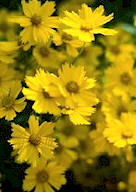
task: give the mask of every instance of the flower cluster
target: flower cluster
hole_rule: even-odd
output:
[[[21,0],[22,12],[18,11],[10,13],[2,8],[0,11],[0,117],[2,124],[10,127],[9,133],[12,133],[5,139],[12,148],[11,157],[10,159],[21,166],[24,162],[28,166],[24,172],[25,176],[23,182],[22,188],[24,191],[47,192],[52,192],[60,189],[62,185],[66,184],[65,172],[70,168],[77,182],[90,189],[94,189],[99,186],[103,186],[105,191],[125,191],[132,192],[136,191],[135,151],[136,145],[136,47],[133,35],[123,28],[121,24],[117,25],[112,29],[104,26],[113,19],[113,13],[106,15],[103,4],[93,9],[93,0],[72,0],[60,2],[55,9],[55,1]],[[109,175],[110,171],[115,173]]]

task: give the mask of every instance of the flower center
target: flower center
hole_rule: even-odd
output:
[[[90,27],[90,28],[85,26],[81,26],[80,29],[81,31],[88,32],[93,29]]]
[[[40,183],[44,183],[48,181],[49,176],[47,172],[48,171],[42,170],[38,172],[36,176],[37,181]]]
[[[43,94],[44,98],[49,99],[51,99],[51,97],[48,92],[47,93],[44,89],[43,92]]]
[[[12,98],[8,96],[7,96],[3,98],[2,102],[2,106],[8,109],[12,107],[14,103],[14,102],[13,98]]]
[[[58,148],[55,148],[55,153],[57,154],[61,154],[63,150],[64,149],[62,145],[58,144],[60,145],[56,147]]]
[[[66,84],[66,88],[69,93],[78,93],[79,92],[79,88],[78,84],[74,81],[71,81]]]
[[[62,40],[66,41],[65,40],[67,41],[71,41],[72,40],[72,36],[65,33],[62,33]]]
[[[128,85],[131,81],[131,76],[126,72],[122,74],[121,73],[120,79],[123,84]]]
[[[133,136],[131,131],[130,130],[126,130],[122,133],[122,137],[125,139],[133,138],[131,137]]]
[[[124,107],[126,106],[121,105],[123,106],[119,106],[117,112],[118,117],[120,117],[122,113],[127,113],[129,111]]]
[[[41,17],[35,14],[35,15],[32,16],[31,21],[32,25],[36,26],[40,25],[42,20]]]
[[[43,57],[48,57],[49,53],[49,51],[46,47],[42,46],[44,47],[40,47],[39,50],[39,54]]]
[[[41,140],[40,136],[36,135],[31,135],[29,139],[29,141],[32,145],[36,146],[40,144]]]

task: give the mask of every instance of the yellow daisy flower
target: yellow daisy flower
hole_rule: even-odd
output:
[[[23,89],[23,93],[26,97],[27,99],[35,101],[33,108],[37,113],[48,113],[57,115],[60,114],[60,110],[58,107],[60,104],[60,96],[61,96],[58,88],[57,87],[58,78],[53,74],[49,74],[47,71],[45,74],[44,70],[40,69],[36,74],[34,77],[28,76],[26,76],[26,84],[27,84],[29,88],[25,88]]]
[[[53,35],[55,31],[53,28],[56,28],[58,25],[58,21],[57,17],[51,16],[55,10],[54,7],[55,7],[55,3],[53,1],[51,2],[46,1],[45,3],[41,5],[40,1],[36,0],[31,0],[28,2],[27,2],[24,0],[22,0],[22,5],[25,16],[16,16],[11,18],[10,21],[15,23],[19,23],[20,25],[20,26],[24,27],[23,31],[20,33],[22,40],[24,43],[29,42],[33,45],[36,42],[42,42],[47,43],[47,42],[52,35]]]
[[[86,73],[83,66],[74,66],[67,64],[66,64],[62,66],[62,69],[59,69],[58,73],[60,82],[59,86],[61,93],[65,98],[66,99],[65,104],[67,106],[73,106],[73,102],[75,103],[79,103],[81,107],[82,106],[90,106],[90,107],[98,103],[98,99],[96,98],[95,94],[93,94],[91,90],[95,85],[95,80],[92,78],[88,78],[86,77]]]
[[[65,170],[62,166],[58,165],[57,164],[56,162],[52,161],[48,163],[46,162],[42,162],[41,160],[41,163],[36,167],[32,167],[28,168],[25,172],[27,174],[23,182],[23,189],[26,191],[30,191],[34,188],[35,188],[34,192],[54,192],[54,188],[58,190],[62,187],[61,186],[65,184],[66,182],[65,176],[63,175],[65,171]]]
[[[121,148],[130,145],[136,144],[136,115],[129,113],[123,113],[121,116],[120,120],[114,119],[115,118],[110,118],[108,119],[108,123],[107,127],[104,131],[104,135],[110,143],[112,143],[117,147]]]
[[[16,82],[15,82],[8,88],[6,89],[8,90],[3,91],[0,96],[0,118],[6,117],[4,118],[8,120],[13,120],[16,116],[16,112],[20,112],[25,108],[26,104],[26,102],[24,102],[25,98],[24,97],[16,100],[16,99],[20,92],[22,88],[20,83]]]
[[[13,123],[12,125],[12,129],[13,133],[12,132],[12,137],[9,141],[10,144],[12,144],[14,150],[17,150],[18,156],[17,160],[20,162],[24,162],[26,161],[34,166],[36,166],[39,161],[39,157],[44,157],[45,159],[49,159],[53,157],[53,151],[56,147],[57,145],[54,138],[51,137],[51,136],[53,132],[54,125],[55,124],[46,122],[42,123],[39,127],[38,121],[34,116],[30,116],[29,121],[29,128],[26,129],[20,126]]]
[[[65,29],[64,28],[64,32],[73,36],[77,37],[82,41],[86,42],[90,42],[94,40],[94,34],[113,35],[116,33],[115,30],[104,28],[102,26],[113,19],[113,14],[108,15],[110,16],[105,16],[103,15],[104,11],[104,7],[102,5],[97,8],[93,11],[92,10],[92,9],[85,4],[82,4],[82,7],[80,11],[79,9],[79,14],[72,12],[65,11],[65,17],[59,20],[69,28]]]

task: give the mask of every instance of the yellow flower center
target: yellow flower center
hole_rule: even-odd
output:
[[[49,53],[49,51],[46,47],[42,46],[44,47],[40,47],[39,50],[39,54],[43,57],[48,57]]]
[[[120,80],[123,84],[128,85],[131,81],[131,76],[126,72],[122,74],[121,73]]]
[[[2,106],[8,109],[12,108],[13,104],[14,106],[14,102],[13,98],[12,98],[8,96],[7,96],[3,98],[2,101]]]
[[[32,25],[36,26],[40,25],[42,20],[41,17],[35,14],[35,15],[32,16],[31,21]]]
[[[79,92],[79,88],[78,84],[74,81],[71,81],[66,84],[66,88],[69,93],[78,93]]]
[[[48,181],[49,176],[47,172],[48,171],[42,170],[38,172],[36,176],[36,180],[40,183],[44,183]]]
[[[40,144],[41,140],[40,136],[36,135],[31,135],[29,139],[29,141],[32,145],[36,146]]]
[[[62,33],[62,40],[66,41],[65,40],[67,41],[71,41],[72,40],[72,36],[65,33]]]

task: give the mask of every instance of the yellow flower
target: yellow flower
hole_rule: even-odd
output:
[[[26,129],[20,126],[13,123],[12,125],[12,129],[13,133],[12,132],[12,137],[9,141],[9,143],[13,145],[13,149],[16,150],[17,150],[18,155],[18,159],[16,159],[20,162],[24,162],[26,161],[34,166],[36,166],[39,161],[39,157],[44,157],[45,159],[49,159],[53,157],[53,153],[54,147],[55,149],[57,145],[54,138],[51,137],[51,136],[53,132],[54,125],[55,124],[46,122],[42,123],[39,127],[38,121],[34,116],[30,116],[29,121],[29,128]]]
[[[92,78],[88,78],[86,77],[86,73],[83,66],[74,66],[67,64],[66,64],[61,67],[63,68],[58,71],[59,75],[59,78],[60,82],[59,86],[61,93],[65,98],[66,99],[65,104],[67,106],[73,106],[73,102],[76,103],[80,104],[80,106],[86,106],[90,107],[98,103],[98,99],[96,98],[95,94],[93,94],[91,90],[95,85],[95,80]]]
[[[39,65],[40,65],[46,69],[58,69],[58,68],[61,64],[62,62],[63,64],[66,58],[65,55],[64,56],[63,52],[56,51],[56,50],[50,47],[50,45],[40,44],[41,45],[37,45],[33,50],[33,54]]]
[[[106,70],[106,77],[105,88],[108,90],[112,90],[113,93],[118,96],[122,96],[124,99],[128,96],[136,96],[136,71],[134,67],[134,60],[130,55],[124,54],[126,55],[122,54],[116,58],[116,64],[110,67]]]
[[[101,122],[98,122],[96,125],[96,130],[91,131],[89,134],[90,138],[91,138],[94,145],[94,149],[97,155],[98,154],[107,153],[111,156],[118,155],[120,154],[120,150],[111,143],[109,143],[107,139],[104,137],[103,132],[106,126],[106,125],[105,121]]]
[[[3,8],[1,9],[0,10],[0,39],[5,40],[5,39],[8,40],[12,40],[16,37],[16,33],[15,35],[16,28],[15,24],[11,23],[8,22],[8,20],[12,15],[13,17],[13,12],[9,12],[7,9]]]
[[[52,28],[56,28],[58,25],[58,21],[57,17],[51,16],[54,11],[55,11],[54,6],[55,8],[55,4],[53,1],[51,2],[46,1],[42,6],[39,0],[31,0],[28,2],[27,2],[24,0],[22,0],[22,5],[25,16],[16,16],[10,19],[11,22],[19,23],[20,25],[20,26],[24,27],[23,31],[20,34],[24,43],[29,42],[33,45],[34,44],[37,42],[42,42],[47,43],[47,42],[51,36],[55,33],[55,30]]]
[[[120,26],[116,28],[115,29],[119,32],[114,36],[114,40],[113,42],[113,37],[111,36],[107,36],[104,38],[100,38],[100,42],[104,45],[106,49],[105,52],[106,59],[107,59],[112,62],[113,62],[118,59],[116,59],[118,55],[122,54],[122,55],[124,54],[125,56],[126,53],[132,55],[134,57],[136,57],[136,50],[135,46],[132,41],[132,37],[131,37],[130,33],[129,33],[125,31],[122,30]]]
[[[115,118],[121,119],[120,118],[123,112],[124,113],[131,112],[135,112],[136,108],[136,102],[135,100],[131,100],[131,98],[127,98],[126,100],[123,100],[122,97],[116,96],[108,92],[108,93],[106,92],[104,96],[103,94],[102,110],[104,113],[106,117],[111,116]]]
[[[58,45],[63,45],[66,50],[66,53],[70,56],[75,57],[79,54],[78,49],[82,47],[83,46],[83,42],[76,38],[64,32],[63,31],[64,27],[61,26],[59,29],[59,33],[55,33],[57,34],[53,37],[55,38],[53,39],[55,44]]]
[[[29,168],[25,171],[27,175],[26,175],[24,180],[23,183],[23,189],[26,191],[31,191],[35,186],[35,188],[34,192],[54,192],[54,188],[58,190],[62,187],[61,186],[65,184],[66,182],[66,180],[63,174],[64,174],[65,169],[61,166],[56,164],[58,163],[52,161],[48,163],[44,162],[40,163],[37,167],[31,167]]]
[[[21,89],[21,84],[17,82],[15,82],[8,88],[7,86],[7,89],[2,92],[0,96],[0,118],[5,117],[5,119],[9,120],[13,120],[16,115],[16,112],[20,112],[25,108],[26,104],[24,101],[25,99],[24,97],[16,100],[16,99],[20,92],[22,88]]]
[[[89,125],[90,123],[90,116],[95,112],[95,108],[91,106],[90,107],[88,106],[80,106],[80,105],[76,103],[75,102],[73,106],[65,107],[62,111],[63,114],[65,114],[69,115],[69,117],[73,124],[78,125]]]
[[[49,74],[47,71],[45,74],[44,70],[40,69],[36,74],[34,77],[28,76],[26,76],[26,84],[27,84],[29,88],[25,88],[23,89],[23,93],[26,97],[27,99],[35,101],[33,108],[37,113],[49,113],[57,115],[60,114],[60,110],[58,107],[60,104],[60,93],[57,87],[58,78],[53,74]]]
[[[113,35],[116,33],[115,30],[105,28],[101,27],[106,23],[113,19],[113,14],[108,15],[110,16],[105,16],[103,15],[104,11],[104,7],[102,6],[100,6],[93,11],[92,10],[92,9],[85,4],[82,4],[82,7],[80,11],[79,9],[79,14],[72,12],[65,11],[65,17],[60,19],[60,21],[68,27],[67,29],[64,29],[64,33],[65,32],[73,36],[77,37],[82,41],[86,42],[90,42],[94,40],[94,34]]]
[[[77,158],[78,158],[77,153],[74,149],[76,146],[76,144],[74,140],[72,139],[65,140],[67,139],[65,138],[63,138],[62,135],[57,135],[58,139],[58,146],[55,150],[54,153],[55,157],[55,161],[62,166],[68,169]]]
[[[6,63],[1,63],[0,61],[0,83],[1,93],[3,89],[4,90],[8,88],[6,87],[10,87],[14,80],[16,80],[16,75],[17,75],[15,71],[10,67],[7,65],[4,64]]]
[[[14,61],[14,59],[17,55],[17,50],[21,47],[19,46],[17,41],[9,41],[7,42],[0,42],[0,61],[6,63],[13,63]]]
[[[110,118],[108,119],[108,123],[107,127],[104,131],[104,135],[108,140],[109,142],[114,144],[115,146],[120,148],[123,147],[127,147],[125,146],[136,144],[136,115],[129,113],[123,113],[121,116],[120,120],[114,119],[115,118]]]

